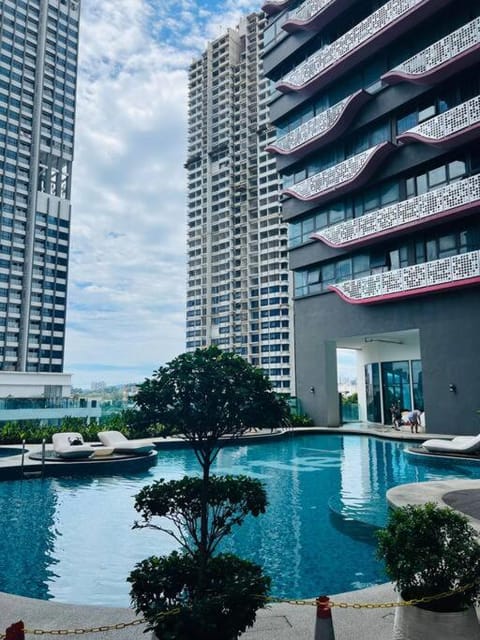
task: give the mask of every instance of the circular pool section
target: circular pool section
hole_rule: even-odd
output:
[[[387,513],[386,490],[399,484],[457,477],[479,478],[480,466],[456,461],[432,465],[418,464],[403,452],[406,444],[362,436],[303,435],[269,443],[229,447],[221,449],[215,464],[214,473],[248,474],[265,482],[269,503],[266,514],[255,518],[251,517],[228,538],[222,549],[260,563],[272,580],[272,595],[289,598],[313,597],[323,593],[330,594],[362,588],[386,581],[381,563],[376,559],[373,531],[385,522]],[[126,579],[136,563],[149,556],[167,554],[177,547],[168,536],[157,531],[131,529],[138,515],[134,509],[134,495],[145,485],[159,478],[174,479],[199,473],[199,465],[190,449],[160,450],[157,464],[146,471],[129,475],[50,478],[0,482],[0,513],[2,533],[0,541],[0,591],[63,602],[115,606],[129,606],[129,586]]]
[[[29,451],[25,450],[20,449],[22,448],[6,447],[0,446],[0,459],[2,459],[14,456],[21,455],[23,450],[25,454]]]

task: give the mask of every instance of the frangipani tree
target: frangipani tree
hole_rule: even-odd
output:
[[[228,554],[216,554],[218,543],[249,515],[257,516],[265,511],[267,502],[265,490],[259,481],[246,477],[210,476],[211,467],[221,446],[253,428],[262,427],[272,428],[286,424],[290,414],[287,404],[275,394],[267,377],[240,357],[212,346],[179,356],[158,370],[140,386],[136,399],[141,418],[164,426],[163,434],[179,434],[191,443],[202,470],[201,477],[167,482],[161,480],[143,489],[136,497],[135,507],[143,519],[134,526],[160,529],[171,534],[183,549],[183,555],[175,552],[166,558],[150,558],[139,564],[130,576],[132,598],[138,611],[142,611],[158,635],[163,638],[188,639],[230,640],[254,622],[256,610],[265,605],[270,579],[262,574],[261,567]],[[178,617],[165,616],[176,607],[181,611]],[[175,529],[167,529],[164,518],[173,523]]]

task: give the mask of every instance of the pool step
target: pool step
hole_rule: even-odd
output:
[[[23,474],[23,478],[25,479],[38,478],[43,476],[43,472],[41,471],[30,471],[28,472],[24,471]]]
[[[376,544],[376,538],[375,534],[377,530],[385,525],[386,515],[383,511],[380,505],[353,505],[343,501],[340,496],[336,495],[329,499],[328,504],[331,522],[337,529],[354,539],[372,544]]]

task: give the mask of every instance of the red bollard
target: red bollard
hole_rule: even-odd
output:
[[[335,636],[333,627],[333,623],[331,611],[330,600],[328,596],[319,596],[316,601],[317,606],[314,640],[335,640]]]
[[[5,640],[25,640],[24,625],[23,620],[13,624],[6,629]]]

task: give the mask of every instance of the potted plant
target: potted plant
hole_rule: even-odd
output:
[[[480,637],[480,629],[474,606],[480,595],[480,543],[475,530],[464,516],[447,507],[440,507],[431,502],[424,505],[410,505],[392,510],[386,527],[377,532],[378,540],[378,556],[384,560],[386,572],[404,602],[412,602],[411,606],[403,604],[396,609],[394,628],[394,640],[427,640],[431,638],[437,640],[472,640]]]

